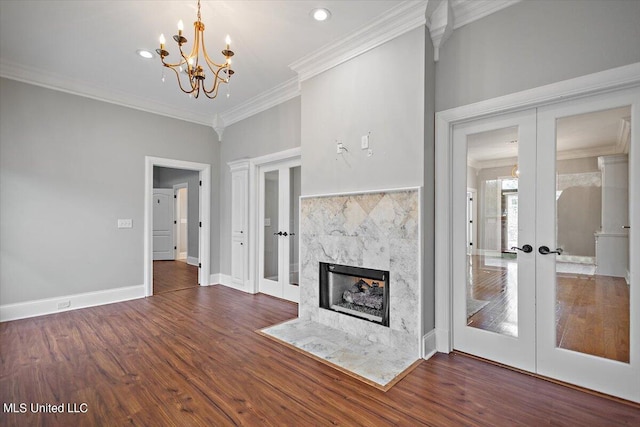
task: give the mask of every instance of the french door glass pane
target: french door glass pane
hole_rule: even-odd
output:
[[[279,250],[278,246],[280,236],[276,233],[280,232],[279,228],[279,170],[264,173],[264,194],[265,192],[264,213],[264,278],[275,281],[279,281],[279,265],[278,260]]]
[[[630,279],[629,248],[629,202],[628,157],[630,141],[629,118],[631,114],[630,106],[561,118],[556,120],[556,213],[557,247],[562,254],[549,254],[556,257],[556,347],[628,363],[629,355],[630,317],[629,313]]]
[[[299,198],[301,194],[301,167],[297,166],[289,169],[290,173],[289,206],[289,231],[290,235],[289,240],[290,244],[289,249],[289,284],[299,286],[299,263],[298,259],[299,253]]]
[[[467,281],[466,285],[467,325],[473,327],[514,337],[518,337],[518,253],[515,248],[518,244],[518,126],[467,135],[467,221],[477,226],[467,226]]]

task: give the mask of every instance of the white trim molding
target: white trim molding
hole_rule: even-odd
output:
[[[299,74],[300,83],[368,51],[407,32],[426,24],[425,12],[428,0],[419,1],[404,1],[365,26],[340,39],[338,42],[326,45],[318,50],[309,54],[290,64],[290,68]]]
[[[218,133],[220,140],[222,140],[222,132],[225,127],[288,101],[300,95],[300,86],[297,78],[292,78],[266,91],[235,107],[220,114],[220,120],[217,121],[217,128],[214,127]],[[222,131],[218,130],[222,127]]]
[[[41,69],[35,69],[11,63],[5,60],[0,60],[0,77],[18,81],[74,95],[96,100],[176,119],[207,126],[211,125],[211,116],[207,114],[199,114],[175,107],[174,105],[162,103],[106,87],[99,87],[86,82],[47,72]]]
[[[209,285],[213,285],[222,284],[222,276],[224,276],[220,273],[216,273],[210,275]]]
[[[137,286],[123,287],[84,293],[62,296],[5,305],[0,305],[0,322],[33,317],[56,313],[90,307],[136,299],[145,298],[145,292],[144,285],[135,285]]]
[[[422,337],[422,358],[426,360],[430,359],[437,351],[436,346],[436,332],[434,328]]]
[[[452,323],[452,212],[452,198],[451,191],[453,175],[452,156],[452,134],[454,125],[468,121],[490,116],[539,107],[586,96],[610,92],[640,85],[640,62],[628,65],[555,83],[436,113],[435,173],[437,185],[435,191],[435,246],[440,249],[435,253],[435,330],[437,351],[447,353],[453,349]]]

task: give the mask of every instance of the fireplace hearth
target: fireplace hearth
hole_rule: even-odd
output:
[[[389,327],[389,272],[386,271],[320,262],[320,307],[373,322],[385,326]]]

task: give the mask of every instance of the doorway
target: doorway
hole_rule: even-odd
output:
[[[640,355],[637,339],[638,294],[634,285],[640,263],[630,261],[639,256],[634,250],[639,244],[631,224],[640,223],[640,212],[633,209],[640,197],[634,183],[640,182],[640,155],[636,148],[640,89],[636,88],[453,125],[452,153],[453,167],[452,289],[453,293],[453,348],[525,370],[631,400],[640,400],[640,365],[633,355]],[[473,172],[478,195],[477,245],[469,256],[464,224],[468,219],[468,171]]]
[[[179,287],[185,287],[179,283],[183,281],[189,286],[198,285],[205,286],[210,284],[210,184],[211,178],[210,165],[192,162],[152,157],[145,157],[145,210],[144,233],[144,273],[145,295],[150,296],[158,291],[169,290]],[[187,247],[187,263],[176,259],[178,252],[178,242],[173,241],[172,251],[173,255],[171,260],[154,262],[153,253],[154,249],[153,232],[154,228],[153,189],[159,184],[158,179],[154,180],[154,168],[165,168],[174,170],[181,174],[190,173],[194,175],[195,182],[189,187],[196,190],[190,199],[198,202],[196,208],[191,210],[192,218],[186,221],[198,224],[197,228],[191,228],[192,236],[185,239]],[[183,179],[174,177],[178,182],[165,182],[162,186],[170,188],[173,200],[177,200],[180,189],[187,186],[182,185]],[[178,222],[173,202],[171,208],[174,236]],[[153,281],[155,276],[165,279],[167,283]],[[190,251],[196,255],[189,255],[189,244],[197,249]],[[161,265],[155,263],[167,263]],[[159,288],[155,289],[156,284]]]
[[[155,166],[153,173],[154,190],[153,217],[153,294],[185,289],[198,286],[198,251],[199,171]]]

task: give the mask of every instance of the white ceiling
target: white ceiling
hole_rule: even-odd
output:
[[[136,55],[136,49],[156,50],[161,32],[167,39],[167,49],[175,59],[178,52],[171,36],[177,33],[177,20],[182,19],[185,24],[185,37],[193,39],[193,23],[196,19],[196,0],[172,1],[49,1],[1,0],[0,5],[0,59],[3,69],[17,78],[146,109],[174,112],[179,118],[184,111],[187,117],[210,124],[213,116],[235,107],[265,91],[296,77],[296,73],[288,67],[291,63],[328,44],[333,43],[401,3],[397,1],[374,0],[342,1],[313,0],[279,1],[202,1],[201,14],[205,29],[205,41],[210,55],[222,62],[224,58],[218,52],[223,49],[225,36],[231,35],[235,74],[229,87],[231,96],[227,99],[225,86],[216,100],[204,98],[192,99],[178,90],[174,75],[169,69],[165,83],[161,83],[162,69],[159,58],[145,60]],[[322,23],[313,21],[308,13],[316,6],[327,7],[332,13],[331,19]]]
[[[167,70],[165,83],[161,82],[162,68],[159,57],[146,61],[135,54],[137,49],[156,50],[161,32],[167,39],[167,49],[174,59],[178,52],[171,36],[176,33],[177,20],[182,19],[185,25],[185,37],[192,40],[197,0],[169,1],[0,0],[0,76],[7,77],[211,126],[228,124],[294,96],[299,92],[298,79],[322,68],[317,62],[332,55],[342,61],[365,50],[350,48],[358,44],[370,48],[420,25],[429,25],[434,44],[440,46],[452,30],[521,0],[340,0],[251,0],[202,1],[201,14],[205,29],[205,41],[210,55],[222,62],[222,55],[215,57],[224,47],[225,35],[230,34],[232,41],[234,75],[231,82],[229,99],[224,85],[218,98],[212,101],[201,95],[199,99],[191,99],[179,90],[172,71]],[[309,14],[314,7],[327,7],[332,13],[331,19],[320,23],[312,20]],[[338,62],[325,61],[327,69]],[[253,103],[260,107],[248,107]]]
[[[613,109],[560,118],[557,123],[557,149],[559,159],[568,159],[621,153],[628,149],[624,139],[628,138],[628,133],[623,132],[631,114],[630,106]],[[518,127],[510,127],[469,135],[467,140],[468,158],[470,165],[481,168],[501,166],[515,163],[518,153]]]

